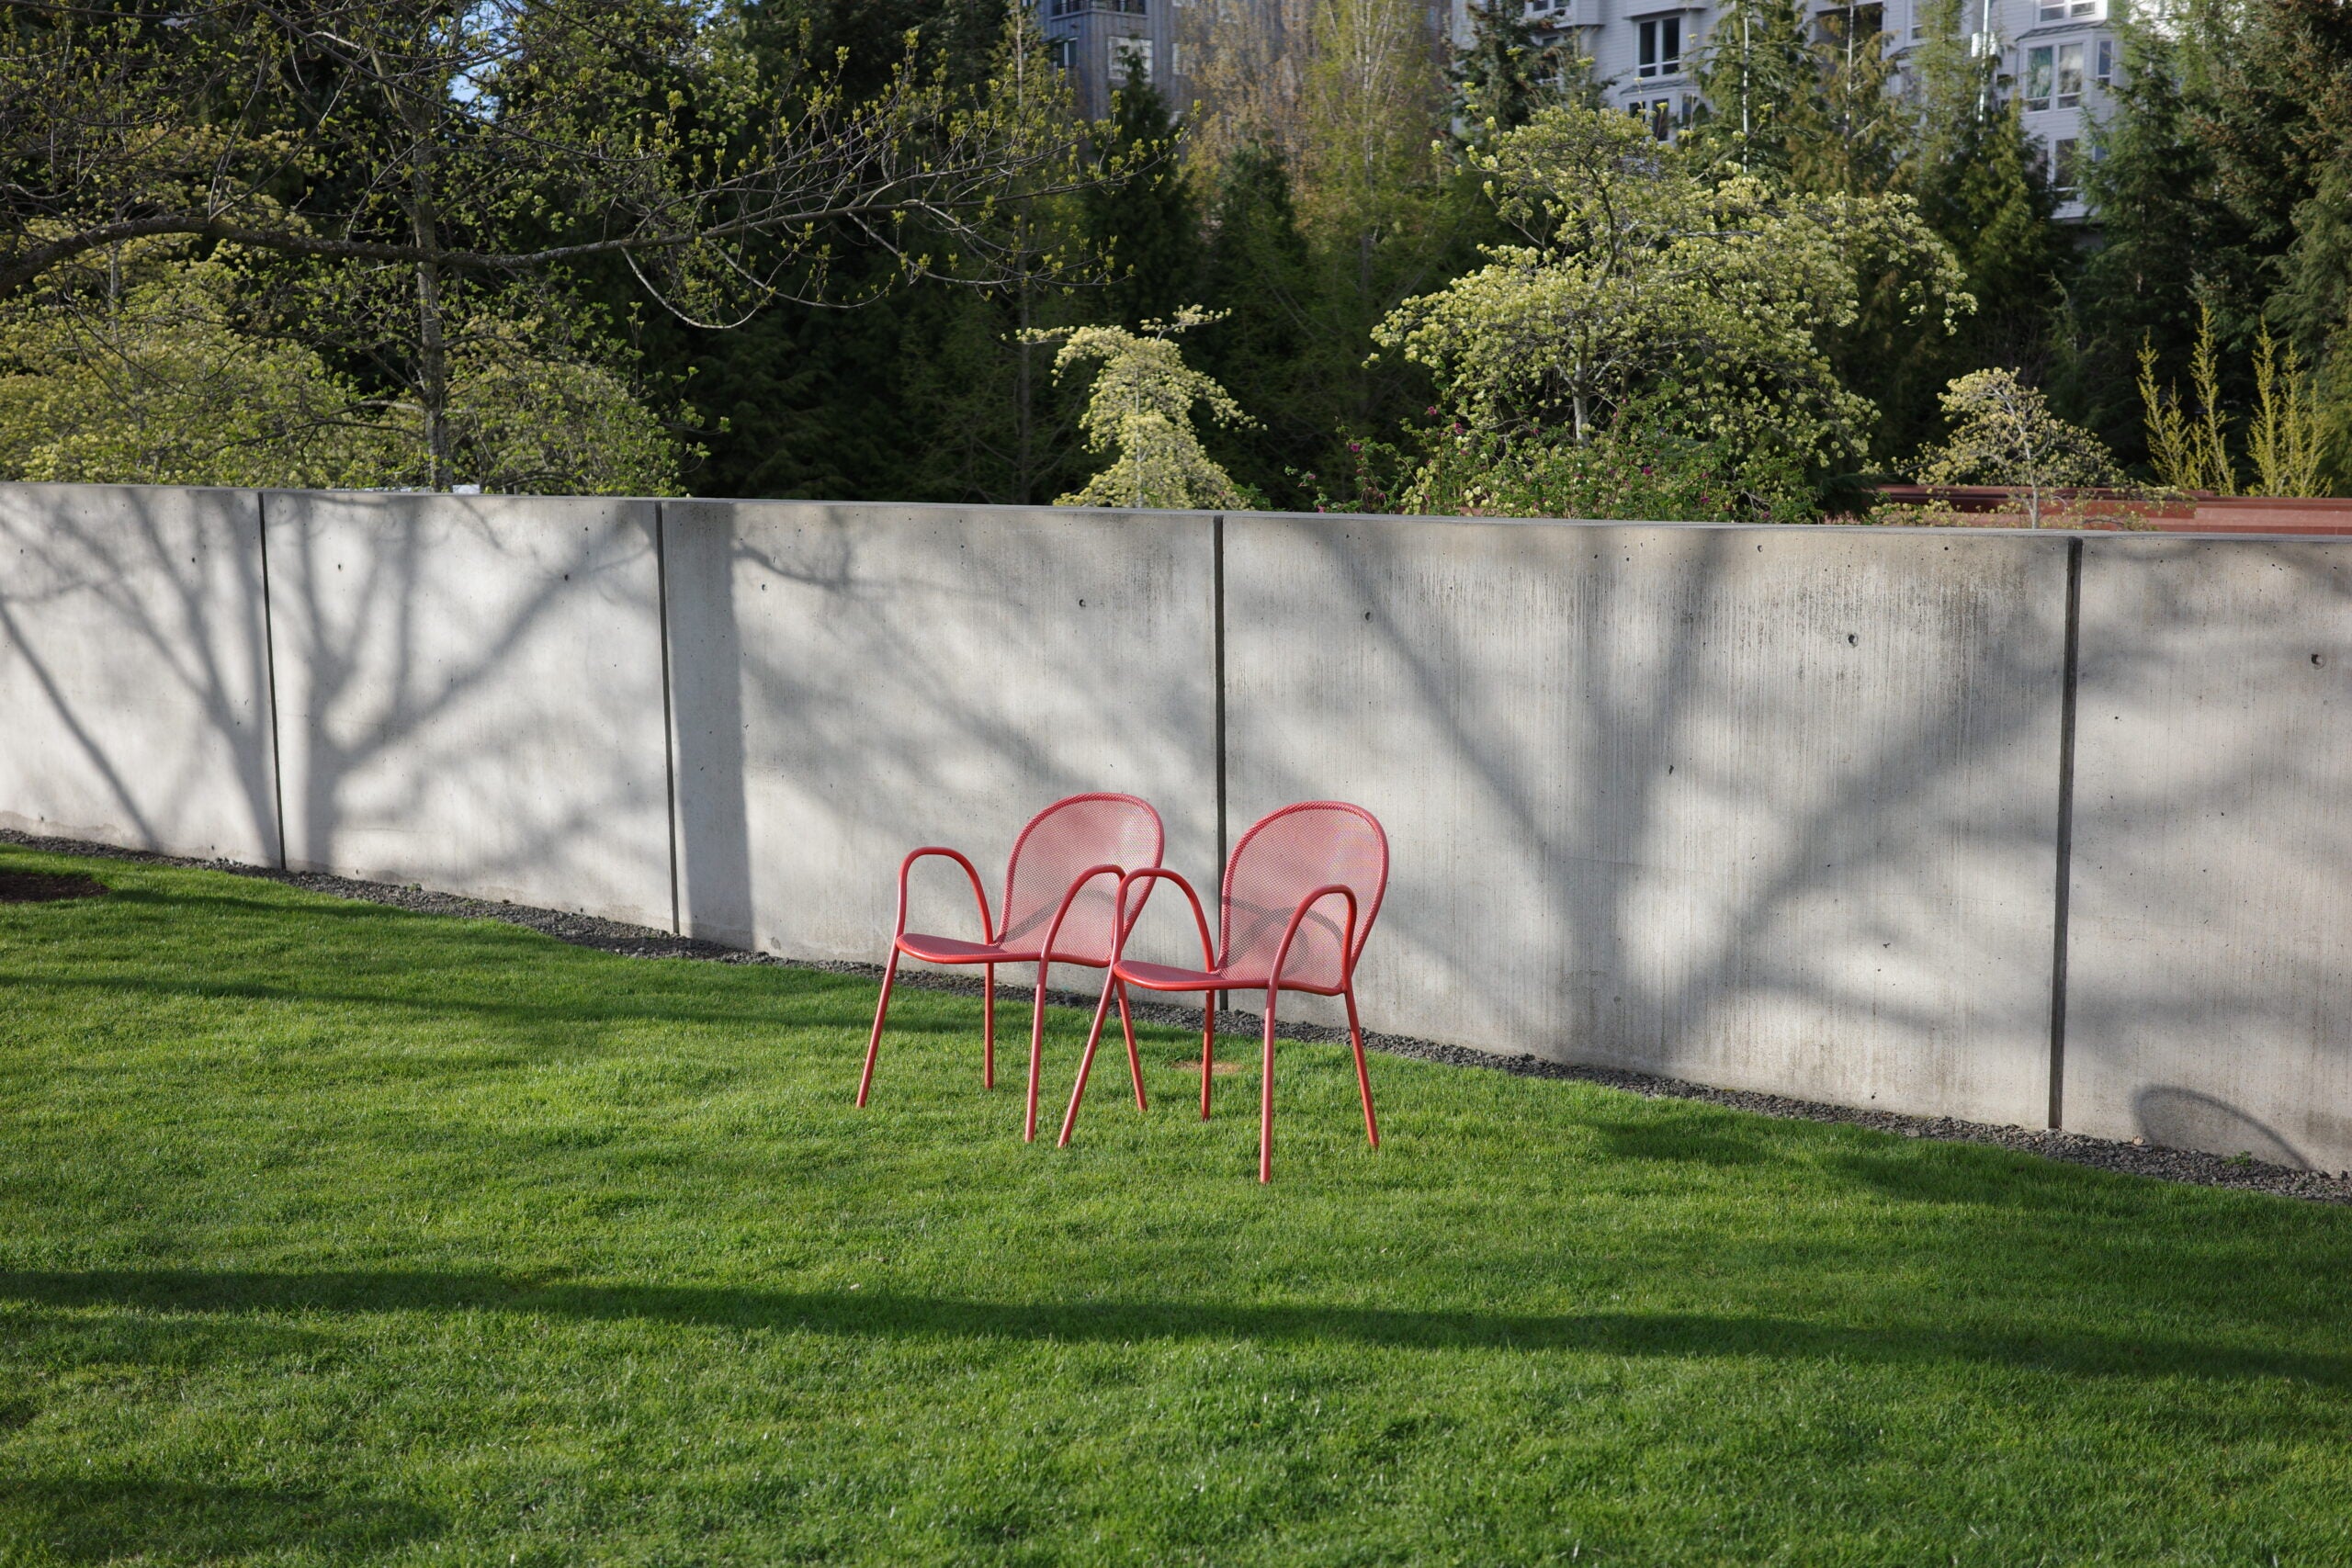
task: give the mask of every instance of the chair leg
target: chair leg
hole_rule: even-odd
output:
[[[1118,983],[1115,974],[1106,972],[1105,987],[1094,1015],[1057,1146],[1068,1146],[1108,1012],[1114,988]]]
[[[1119,1010],[1136,1105],[1139,1112],[1148,1111],[1148,1105],[1136,1040],[1132,1026],[1128,997],[1122,982],[1117,987]]]
[[[1028,1105],[1028,1136],[1034,1139],[1035,1111],[1039,1091],[1042,1058],[1042,1035],[1050,964],[1041,960],[1037,971],[1037,980],[1033,1007],[1032,1035],[1029,1060]]]
[[[1211,1076],[1214,1061],[1217,1006],[1220,995],[1213,991],[1204,995],[1204,1017],[1202,1051],[1201,1093],[1200,1099],[1201,1117],[1204,1121],[1210,1119],[1211,1104]]]
[[[993,1089],[995,1078],[995,1044],[994,964],[984,965],[984,1089]]]
[[[900,954],[894,942],[887,965],[855,1102],[860,1109],[866,1105],[892,987]]]
[[[1261,1105],[1259,1179],[1261,1184],[1271,1183],[1273,1105],[1272,1099],[1275,1042],[1276,1012],[1274,993],[1270,989],[1265,1010],[1261,1073]]]
[[[1351,983],[1342,993],[1346,1006],[1369,1145],[1375,1149],[1379,1146],[1379,1134],[1369,1084],[1365,1055]]]

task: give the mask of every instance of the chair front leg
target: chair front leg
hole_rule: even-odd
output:
[[[1369,1145],[1376,1150],[1379,1145],[1379,1134],[1368,1077],[1364,1048],[1351,977],[1342,993],[1346,1007]]]
[[[900,953],[894,942],[887,965],[855,1103],[860,1109],[866,1105],[889,1000]]]
[[[984,1089],[993,1089],[995,1078],[995,964],[984,965]]]
[[[1077,1114],[1083,1097],[1114,991],[1119,983],[1114,968],[1106,969],[1105,986],[1093,1018],[1068,1109],[1057,1140],[1057,1147],[1066,1147],[1070,1141]]]

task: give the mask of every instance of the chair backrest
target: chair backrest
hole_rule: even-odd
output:
[[[1227,867],[1220,905],[1220,944],[1226,968],[1257,975],[1271,970],[1291,916],[1303,896],[1325,885],[1344,885],[1354,893],[1358,906],[1351,950],[1341,953],[1346,926],[1346,905],[1336,897],[1324,900],[1302,921],[1284,966],[1284,978],[1307,985],[1337,988],[1347,978],[1369,935],[1384,897],[1389,855],[1384,830],[1368,810],[1347,803],[1320,801],[1289,805],[1259,820],[1238,840]]]
[[[1042,944],[1072,880],[1090,867],[1109,863],[1126,870],[1160,865],[1164,846],[1163,826],[1154,807],[1140,798],[1124,794],[1092,793],[1058,800],[1031,818],[1017,840],[1008,862],[1000,940],[1009,944]],[[1089,884],[1073,904],[1054,942],[1057,953],[1092,956],[1106,964],[1114,953],[1116,879],[1102,877]],[[1139,900],[1130,908],[1130,928],[1143,907]]]

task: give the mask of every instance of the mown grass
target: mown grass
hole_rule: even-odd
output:
[[[1020,1145],[1018,1089],[978,1090],[976,1001],[908,990],[869,1111],[850,1106],[872,985],[810,972],[612,958],[502,925],[434,919],[225,875],[0,851],[0,868],[92,870],[115,889],[104,901],[0,908],[0,1562],[1749,1563],[2340,1562],[2352,1560],[2352,1213],[2279,1200],[2119,1178],[2004,1153],[1374,1057],[1386,1146],[1364,1150],[1342,1050],[1287,1044],[1277,1183],[1254,1184],[1251,1080],[1228,1081],[1216,1122],[1186,1114],[1182,1033],[1155,1030],[1145,1058],[1163,1099],[1142,1118],[1111,1061],[1073,1150]],[[1049,1050],[1063,1088],[1082,1019],[1060,1015]]]

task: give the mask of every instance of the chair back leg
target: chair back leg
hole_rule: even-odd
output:
[[[1148,1111],[1140,1063],[1137,1042],[1133,1029],[1127,991],[1123,982],[1116,985],[1119,1010],[1136,1106],[1140,1113]]]
[[[887,965],[855,1102],[860,1109],[866,1105],[883,1030],[900,953],[894,942]]]
[[[1093,1018],[1057,1145],[1066,1147],[1069,1143],[1114,989],[1117,984],[1115,973],[1107,969],[1104,987]]]
[[[1204,1017],[1202,1050],[1200,1111],[1202,1121],[1209,1120],[1211,1112],[1211,1081],[1214,1060],[1217,1007],[1220,999],[1220,993],[1212,991],[1204,994]]]
[[[1271,1182],[1273,1115],[1273,1080],[1275,1054],[1276,991],[1271,987],[1267,994],[1264,1021],[1261,1074],[1261,1101],[1259,1179],[1262,1185]]]
[[[984,968],[984,1089],[993,1089],[995,1077],[995,964],[987,964]]]
[[[1379,1134],[1368,1077],[1363,1043],[1351,982],[1343,992],[1369,1145],[1375,1149],[1379,1146]]]

